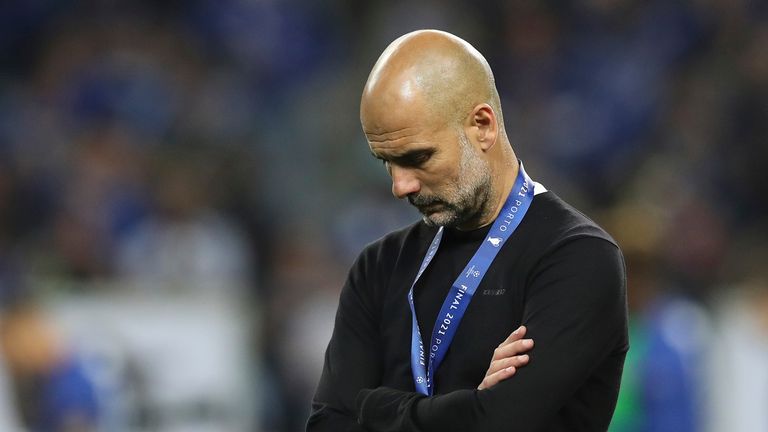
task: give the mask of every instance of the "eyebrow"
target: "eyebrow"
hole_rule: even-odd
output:
[[[371,153],[373,157],[379,160],[393,162],[406,165],[418,163],[419,158],[433,155],[437,150],[433,148],[425,148],[421,149],[416,149],[407,151],[401,154],[388,157],[383,156],[376,153],[371,150]]]

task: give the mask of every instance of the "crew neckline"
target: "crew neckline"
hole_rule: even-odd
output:
[[[493,221],[485,226],[469,230],[460,230],[457,228],[444,228],[444,235],[447,235],[450,240],[459,241],[478,241],[484,239],[493,225]],[[534,196],[534,200],[531,204],[532,206],[535,201],[535,196],[549,191],[538,183]]]

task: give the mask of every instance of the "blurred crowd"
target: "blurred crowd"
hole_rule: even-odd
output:
[[[363,245],[419,217],[407,204],[390,197],[388,175],[370,156],[358,120],[359,97],[369,69],[388,42],[414,28],[439,28],[462,36],[486,55],[496,75],[509,137],[532,176],[605,226],[623,247],[628,269],[631,345],[612,431],[768,431],[768,3],[754,0],[417,1],[289,0],[9,0],[0,5],[0,431],[299,431],[303,428],[347,268]]]

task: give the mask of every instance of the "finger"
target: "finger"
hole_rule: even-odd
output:
[[[514,375],[516,371],[516,367],[509,367],[500,370],[488,376],[486,376],[478,387],[479,390],[487,389],[508,378]]]
[[[491,362],[490,366],[487,372],[486,371],[486,376],[491,375],[501,370],[506,368],[511,367],[519,368],[524,366],[528,363],[530,359],[528,355],[524,354],[524,355],[515,356]]]
[[[502,347],[496,349],[493,356],[492,360],[500,360],[506,358],[511,357],[522,354],[530,350],[534,345],[533,339],[522,339],[510,343]]]
[[[492,361],[499,360],[511,357],[522,354],[528,351],[533,348],[534,344],[532,339],[523,339],[521,340],[515,341],[505,346],[496,349],[493,356]]]
[[[517,340],[522,339],[525,335],[526,331],[526,327],[521,325],[520,327],[519,327],[510,334],[507,339],[500,344],[499,347],[502,347],[507,345]]]
[[[522,325],[515,330],[498,346],[494,352],[493,359],[498,359],[510,356],[510,354],[504,355],[497,355],[497,352],[501,349],[523,338],[527,332],[527,328]]]

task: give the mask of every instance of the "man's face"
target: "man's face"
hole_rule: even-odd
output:
[[[383,161],[392,179],[392,191],[397,198],[405,198],[421,212],[427,225],[453,227],[462,226],[481,216],[491,194],[491,176],[488,163],[475,148],[461,129],[449,127],[436,128],[408,127],[391,131],[366,131],[372,154]]]

